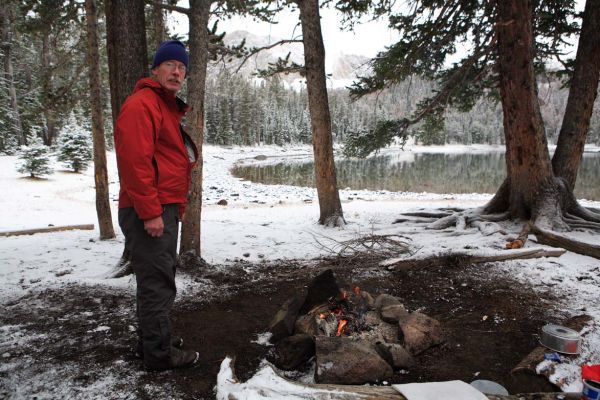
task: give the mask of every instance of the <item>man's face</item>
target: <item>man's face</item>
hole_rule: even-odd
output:
[[[164,89],[169,91],[175,94],[180,90],[186,75],[186,68],[184,64],[175,60],[170,60],[163,62],[151,71],[154,77]]]

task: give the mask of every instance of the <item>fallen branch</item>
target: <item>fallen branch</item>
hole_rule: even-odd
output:
[[[536,224],[532,228],[532,233],[536,235],[537,241],[541,244],[548,245],[554,247],[560,247],[572,252],[600,259],[600,246],[574,240],[540,228]]]
[[[54,226],[43,228],[30,229],[24,230],[8,231],[0,232],[0,237],[4,237],[26,235],[30,235],[38,233],[43,233],[63,231],[72,230],[94,230],[94,224],[85,224],[83,225],[76,225],[58,226]]]
[[[400,271],[419,268],[425,268],[443,266],[449,266],[456,267],[479,263],[493,262],[520,259],[526,259],[548,257],[558,257],[567,252],[562,249],[550,250],[539,248],[533,248],[523,250],[505,251],[488,254],[449,253],[422,258],[390,259],[380,262],[379,265],[386,267],[391,270],[400,270]]]

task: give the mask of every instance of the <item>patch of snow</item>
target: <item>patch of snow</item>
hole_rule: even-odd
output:
[[[465,249],[485,254],[501,250],[507,238],[521,232],[519,224],[503,224],[506,235],[500,233],[484,236],[472,229],[461,236],[394,223],[400,213],[419,210],[432,210],[443,207],[475,208],[484,205],[492,196],[485,194],[434,194],[344,189],[339,192],[347,225],[342,228],[326,228],[317,224],[319,212],[316,192],[313,188],[258,184],[233,177],[229,171],[236,163],[253,164],[274,162],[278,160],[310,160],[312,152],[309,146],[261,146],[249,148],[204,146],[204,179],[202,221],[202,256],[208,262],[224,268],[240,259],[256,262],[284,259],[309,259],[334,253],[342,242],[369,234],[404,235],[414,249],[413,258]],[[98,286],[117,291],[135,292],[135,280],[131,276],[115,279],[105,278],[119,259],[123,248],[123,237],[118,227],[117,212],[118,178],[114,153],[108,153],[108,164],[112,218],[117,235],[115,239],[100,241],[98,229],[91,231],[68,231],[31,235],[4,237],[0,240],[0,300],[3,304],[32,292],[75,284]],[[600,364],[600,302],[600,260],[568,252],[559,258],[508,261],[490,266],[490,274],[505,273],[541,291],[550,289],[560,294],[561,302],[553,305],[557,319],[583,313],[590,315],[594,322],[583,332],[582,353],[556,365],[553,380],[566,390],[580,390],[580,367],[583,363]],[[93,168],[79,174],[59,170],[45,179],[32,180],[15,171],[16,157],[0,156],[0,207],[6,211],[0,221],[0,231],[7,231],[96,222]],[[9,376],[10,387],[19,387],[16,399],[35,393],[40,397],[72,398],[77,397],[94,398],[94,393],[120,393],[109,388],[137,379],[136,367],[126,362],[116,364],[117,370],[95,376],[85,385],[73,381],[76,367],[67,363],[56,370],[47,371],[34,360],[15,358],[10,346],[32,340],[26,326],[1,326],[0,331],[0,354],[11,353],[3,360],[0,370]],[[407,146],[402,156],[410,157],[419,152],[504,151],[502,147],[479,146],[447,146],[436,148]],[[227,365],[223,365],[217,389],[220,397],[232,392],[241,397],[243,393],[254,393],[251,388],[227,378]],[[177,277],[179,298],[202,292],[207,286],[201,281],[180,273]],[[284,396],[285,387],[264,367],[258,376],[275,396]],[[573,238],[593,243],[597,242],[597,237],[581,232],[571,232]],[[50,393],[42,392],[49,381],[57,384]],[[600,202],[582,201],[582,205],[600,208]],[[149,386],[145,392],[150,397],[161,390]],[[385,153],[399,153],[398,146],[381,151]],[[228,206],[216,205],[220,199],[227,199]],[[266,160],[256,160],[256,156],[266,156]]]

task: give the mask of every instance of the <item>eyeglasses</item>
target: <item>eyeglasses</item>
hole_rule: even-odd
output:
[[[172,71],[178,69],[180,72],[185,73],[187,72],[187,67],[183,64],[177,64],[174,62],[168,61],[161,64],[165,66],[165,67]]]

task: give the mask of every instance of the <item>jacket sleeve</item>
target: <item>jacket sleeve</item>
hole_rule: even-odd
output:
[[[160,123],[160,113],[157,105],[141,97],[129,99],[123,106],[115,127],[115,146],[121,186],[127,193],[139,218],[143,220],[147,220],[162,215],[162,207],[158,198],[158,171],[154,157],[156,140]]]

